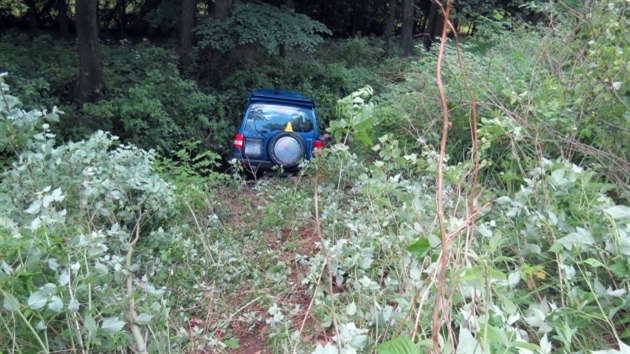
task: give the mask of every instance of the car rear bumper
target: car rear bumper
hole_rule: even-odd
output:
[[[244,169],[250,172],[267,171],[272,169],[274,165],[271,161],[252,159],[243,156],[239,153],[233,153],[232,158],[238,161]]]

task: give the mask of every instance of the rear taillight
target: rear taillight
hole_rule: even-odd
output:
[[[233,144],[233,148],[236,149],[242,149],[244,144],[244,135],[240,133],[237,133],[234,138]]]
[[[321,140],[315,140],[313,146],[314,150],[321,150],[322,146],[323,146]]]

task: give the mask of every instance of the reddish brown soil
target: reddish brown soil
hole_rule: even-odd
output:
[[[307,342],[325,342],[327,335],[321,328],[320,323],[307,312],[311,300],[312,292],[307,285],[302,285],[299,280],[298,274],[306,275],[309,271],[308,266],[300,265],[295,257],[298,253],[305,257],[311,257],[318,252],[318,237],[312,225],[303,225],[294,230],[286,229],[281,232],[281,243],[271,241],[267,243],[267,247],[275,253],[277,259],[291,266],[291,273],[287,280],[287,287],[290,293],[276,294],[268,294],[274,297],[276,303],[283,308],[294,308],[299,304],[300,311],[291,317],[291,327],[288,331],[293,332],[300,329],[305,317],[308,316],[302,334],[302,341]],[[272,352],[268,345],[268,326],[263,320],[256,324],[251,330],[246,326],[241,326],[240,321],[232,321],[228,329],[230,333],[226,337],[237,338],[240,345],[239,349],[227,351],[230,353],[259,354],[267,354]],[[238,198],[245,198],[252,201],[247,211],[251,213],[259,212],[257,207],[266,203],[256,196],[257,192],[252,189],[252,185],[242,186],[238,193]],[[230,215],[228,223],[232,226],[242,225],[241,215],[244,211],[240,210],[242,203],[237,201],[229,203]],[[261,308],[254,303],[247,308],[243,309],[241,313],[255,312],[262,318],[268,318],[267,308]],[[246,303],[246,293],[240,296],[236,295],[232,303],[233,308],[239,308]],[[295,251],[287,251],[283,244],[291,241],[296,243]],[[248,286],[244,284],[244,290]]]

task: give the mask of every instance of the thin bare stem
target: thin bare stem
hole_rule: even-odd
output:
[[[439,332],[442,321],[440,314],[445,315],[444,293],[448,260],[450,256],[448,250],[448,237],[444,215],[444,203],[443,199],[444,185],[444,163],[449,130],[450,126],[448,105],[442,79],[442,66],[451,6],[451,0],[449,0],[445,7],[443,12],[444,20],[441,37],[441,43],[439,48],[436,71],[436,84],[438,88],[443,117],[443,121],[438,164],[437,191],[437,213],[441,242],[441,251],[439,259],[439,272],[436,287],[437,288],[433,313],[432,339],[434,352],[440,352],[439,337]]]
[[[322,262],[322,266],[320,272],[317,283],[312,296],[310,302],[303,319],[299,330],[299,334],[298,338],[302,338],[302,334],[306,323],[309,316],[310,316],[310,312],[315,299],[315,297],[320,286],[325,267],[326,267],[326,262]],[[297,353],[297,347],[299,343],[297,340],[293,348],[292,353]]]
[[[216,264],[212,255],[212,252],[206,241],[204,236],[204,232],[193,209],[188,201],[185,202],[185,203],[189,210],[193,219],[194,220],[199,233],[199,239],[200,239],[205,251],[213,265],[217,265]]]
[[[143,213],[140,211],[133,232],[134,238],[130,244],[126,257],[126,266],[129,273],[126,284],[127,286],[127,296],[129,297],[128,310],[128,317],[130,329],[136,344],[136,353],[148,354],[146,343],[139,327],[135,322],[138,316],[135,307],[133,281],[133,275],[131,268],[132,259],[135,245],[139,239],[141,224],[143,217]]]

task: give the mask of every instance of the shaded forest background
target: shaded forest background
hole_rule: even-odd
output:
[[[62,107],[65,114],[58,131],[63,139],[81,138],[98,129],[103,129],[145,148],[155,148],[163,153],[174,150],[177,144],[188,139],[203,141],[201,148],[226,154],[233,126],[238,124],[239,114],[248,91],[260,87],[292,89],[313,97],[318,103],[323,129],[333,117],[337,99],[366,84],[381,87],[389,80],[398,80],[379,75],[379,62],[390,60],[394,69],[396,60],[429,50],[443,24],[438,5],[429,1],[268,1],[121,1],[4,1],[0,6],[0,18],[3,30],[2,71],[9,72],[8,81],[28,106]],[[536,24],[542,18],[534,3],[479,1],[456,5],[454,24],[459,33],[473,35],[478,27],[497,26],[507,29],[514,17]],[[32,57],[29,61],[20,60],[25,55]]]

